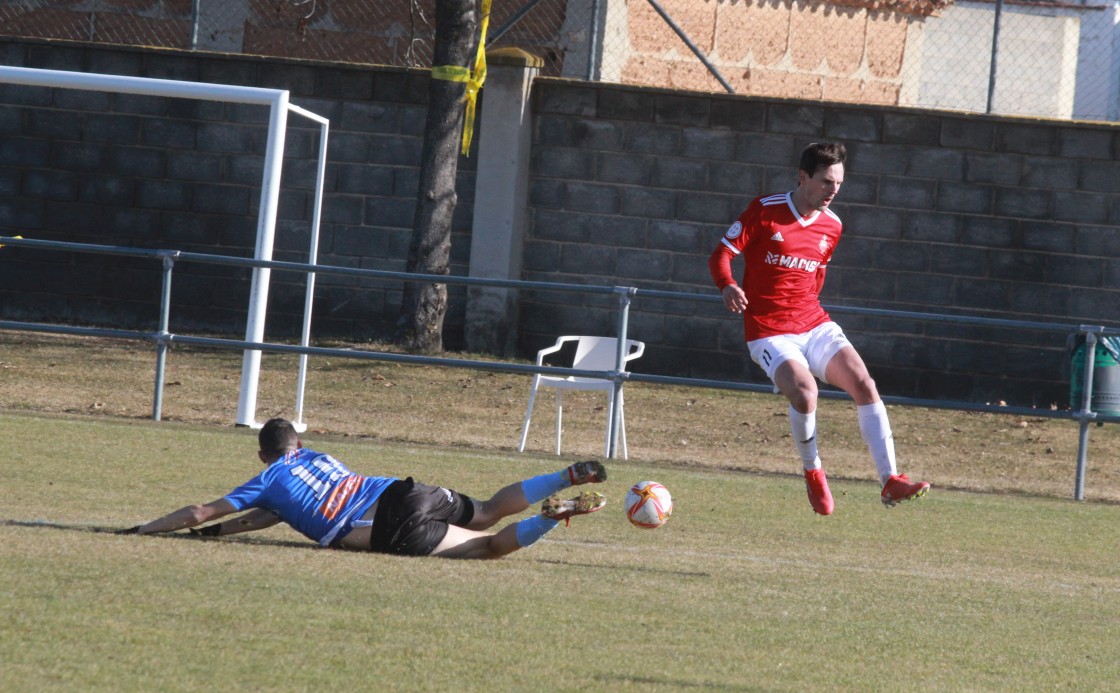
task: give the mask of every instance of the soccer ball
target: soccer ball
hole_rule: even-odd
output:
[[[652,481],[641,481],[630,488],[627,494],[625,503],[627,519],[637,527],[650,529],[659,527],[667,521],[672,513],[673,503],[671,496],[666,487],[659,483]]]

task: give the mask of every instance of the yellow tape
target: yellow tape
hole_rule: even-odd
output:
[[[459,66],[432,66],[431,73],[432,78],[448,81],[463,82],[468,82],[470,77],[470,72],[468,68]]]
[[[482,0],[482,16],[480,36],[473,71],[461,66],[433,66],[431,70],[431,78],[466,83],[465,102],[465,115],[461,151],[464,156],[469,156],[470,145],[472,140],[477,102],[477,96],[485,81],[486,73],[485,46],[491,7],[491,0]]]
[[[18,239],[22,239],[23,237],[19,235],[15,235],[17,236],[13,236],[10,238]],[[0,248],[2,248],[5,246],[1,244],[0,243]]]

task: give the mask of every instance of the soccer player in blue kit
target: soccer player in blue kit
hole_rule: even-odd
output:
[[[454,558],[498,558],[533,544],[562,520],[599,510],[606,502],[602,494],[587,491],[570,500],[562,500],[554,494],[570,486],[606,481],[606,471],[599,461],[578,462],[558,472],[536,476],[504,487],[487,501],[479,501],[449,489],[427,485],[407,479],[358,475],[330,455],[305,448],[291,422],[280,418],[269,420],[260,431],[258,456],[267,469],[221,498],[204,505],[189,505],[143,525],[121,530],[122,534],[150,534],[189,529],[193,535],[224,536],[267,528],[282,521],[325,547],[406,555]],[[512,524],[495,533],[484,532],[502,519],[521,512],[543,500],[541,513]],[[246,510],[244,515],[196,530],[198,525]]]

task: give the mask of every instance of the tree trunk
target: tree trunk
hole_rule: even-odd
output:
[[[457,200],[455,188],[466,84],[460,82],[431,78],[415,217],[407,265],[407,272],[443,275],[449,274],[451,222]],[[412,350],[428,353],[441,352],[443,323],[447,308],[447,286],[441,283],[405,282],[395,340],[398,344]],[[436,31],[433,66],[470,66],[473,62],[477,23],[476,0],[436,0]]]

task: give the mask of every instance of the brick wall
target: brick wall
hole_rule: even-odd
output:
[[[666,0],[661,4],[737,93],[795,98],[839,100],[871,104],[897,104],[906,78],[902,69],[909,35],[939,3],[895,3],[849,2],[803,3],[748,0],[741,2],[698,2],[694,0]],[[643,3],[617,3],[617,26],[609,27],[629,40],[607,42],[603,63],[620,81],[682,89],[714,91],[720,88],[714,77],[693,56],[650,3]]]
[[[530,221],[525,241],[524,279],[618,285],[713,295],[705,260],[724,230],[753,196],[793,188],[797,153],[807,140],[843,139],[851,152],[847,181],[835,206],[846,227],[824,290],[824,303],[1070,323],[1120,323],[1120,131],[1116,127],[668,91],[543,79],[534,86]],[[0,230],[32,237],[251,256],[265,135],[264,108],[0,86]],[[403,269],[414,208],[427,79],[423,72],[34,43],[0,43],[2,64],[287,88],[294,103],[332,119],[321,258],[324,264]],[[837,314],[886,394],[1045,405],[1066,403],[1068,370],[1065,335]],[[0,253],[0,316],[9,319],[93,323],[155,329],[159,263],[86,256],[62,258],[8,248]],[[744,369],[741,322],[717,304],[637,298],[632,307],[630,331],[649,344],[637,370],[706,377],[762,379],[756,368]],[[181,262],[174,272],[172,330],[243,333],[249,273]],[[319,278],[315,335],[348,339],[385,336],[397,318],[400,285]],[[615,300],[523,291],[519,345],[525,357],[563,333],[613,333]],[[317,129],[291,118],[277,241],[277,259],[302,260],[306,253]],[[300,278],[274,272],[268,336],[297,335],[304,292]],[[453,273],[466,274],[474,192],[474,157],[461,159],[453,246]],[[462,342],[464,293],[453,290],[446,337],[451,349]]]

